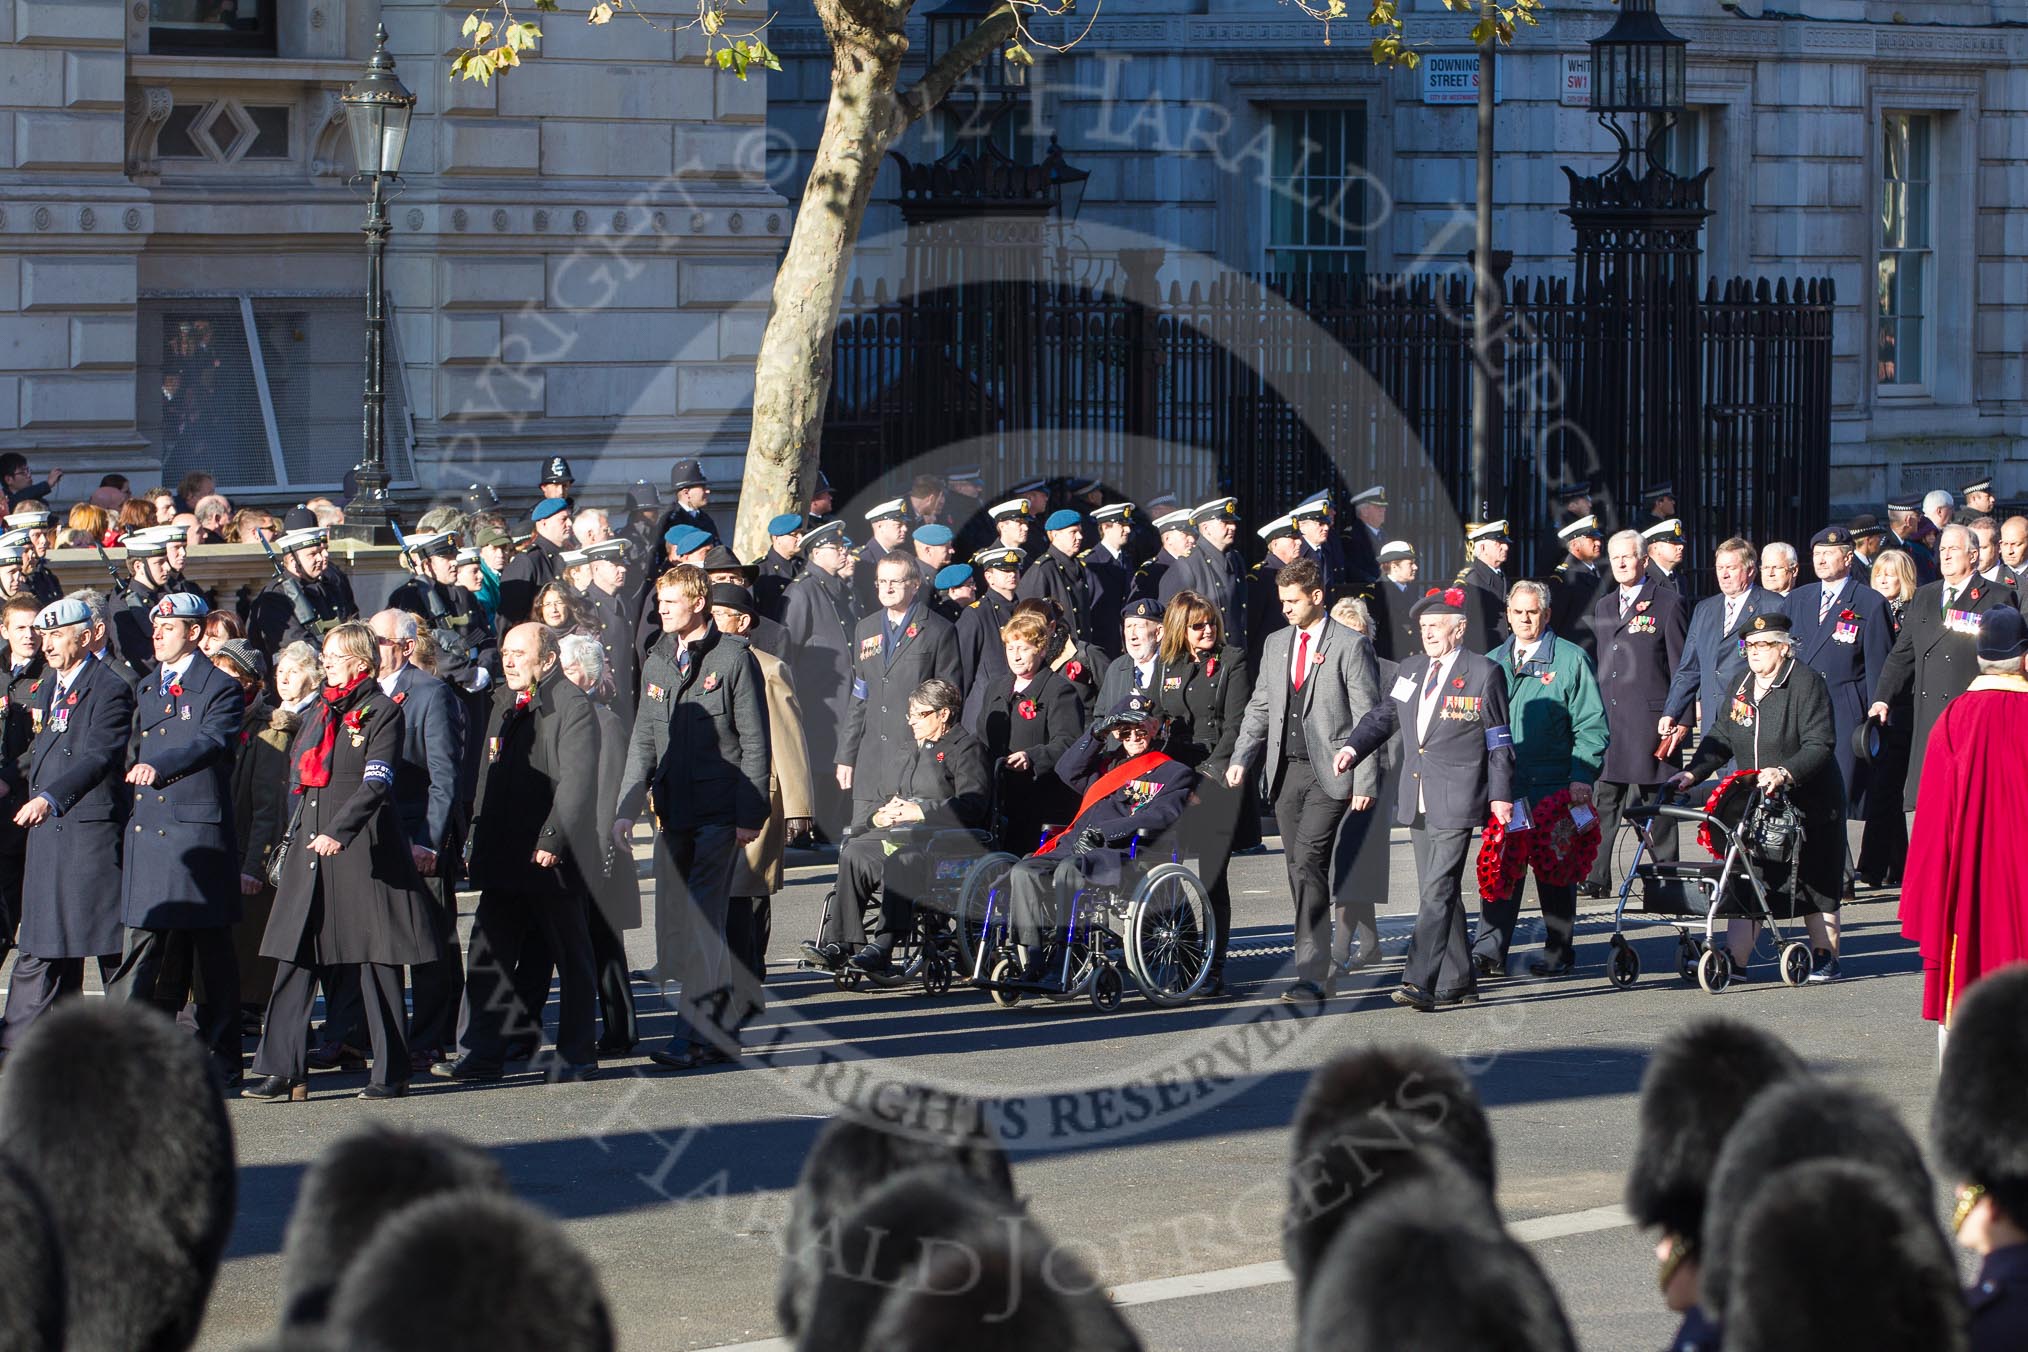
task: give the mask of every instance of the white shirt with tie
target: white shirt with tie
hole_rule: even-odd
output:
[[[1310,626],[1294,631],[1291,639],[1289,676],[1291,688],[1299,688],[1298,674],[1299,664],[1313,661],[1328,616],[1320,616]],[[1307,680],[1307,672],[1302,677]]]

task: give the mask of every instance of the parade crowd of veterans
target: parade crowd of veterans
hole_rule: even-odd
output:
[[[343,511],[320,499],[279,517],[235,510],[205,479],[135,495],[111,475],[65,532],[20,457],[0,457],[10,508],[0,540],[0,630],[10,662],[0,706],[0,912],[16,954],[0,1045],[8,1053],[96,967],[110,992],[176,1012],[245,1097],[300,1102],[316,1069],[372,1067],[363,1097],[400,1097],[416,1075],[487,1081],[537,1054],[551,1079],[581,1079],[636,1047],[635,988],[679,997],[673,1035],[647,1056],[672,1071],[736,1059],[775,953],[842,976],[882,974],[917,922],[923,829],[968,830],[1009,855],[1018,978],[1038,981],[1066,890],[1122,870],[1144,839],[1167,839],[1203,885],[1215,937],[1195,999],[1229,999],[1230,857],[1259,845],[1269,812],[1284,848],[1295,942],[1285,1001],[1328,1002],[1341,978],[1377,962],[1390,826],[1408,828],[1417,888],[1413,935],[1394,1002],[1425,1012],[1471,1003],[1512,970],[1523,892],[1469,911],[1463,879],[1483,831],[1527,829],[1545,801],[1598,824],[1609,843],[1628,810],[1741,768],[1802,815],[1806,840],[1781,914],[1808,927],[1811,984],[1840,979],[1840,901],[1922,875],[1903,917],[1930,973],[1924,1013],[1946,1028],[1958,992],[2014,955],[1950,860],[2019,848],[1977,813],[1916,810],[1935,746],[1965,747],[1953,773],[1997,778],[2021,763],[1968,761],[1982,741],[1954,700],[2027,694],[2018,569],[2028,566],[2028,518],[1995,519],[1989,482],[1826,527],[1799,545],[1728,539],[1693,561],[1669,484],[1652,486],[1635,525],[1607,532],[1581,483],[1561,488],[1553,569],[1510,576],[1511,522],[1468,522],[1455,578],[1420,576],[1417,544],[1389,533],[1384,490],[1314,494],[1268,522],[1241,522],[1236,500],[1127,502],[1092,480],[1030,480],[990,494],[977,468],[959,465],[845,521],[822,483],[809,513],[776,517],[762,558],[742,562],[710,512],[711,484],[695,460],[611,510],[576,505],[570,465],[552,457],[526,504],[503,508],[486,489],[422,513],[402,540],[409,576],[382,609],[363,615],[327,535]],[[775,942],[770,901],[797,840],[839,846],[837,885],[818,934]],[[1553,979],[1577,969],[1576,900],[1619,889],[1609,846],[1585,879],[1535,877],[1545,943],[1527,971]],[[219,597],[183,575],[191,543],[250,537],[273,558],[272,582]],[[63,594],[44,563],[51,547],[112,541],[112,586]],[[653,963],[630,970],[623,936],[644,924],[634,844],[652,841]],[[1754,925],[1735,920],[1726,936],[1738,981],[1758,979]],[[477,893],[468,950],[457,938],[459,892]],[[1982,718],[2012,731],[2028,720],[1989,700]],[[1675,857],[1673,830],[1656,829],[1652,854]]]

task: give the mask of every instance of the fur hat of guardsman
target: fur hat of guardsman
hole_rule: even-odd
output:
[[[1801,1077],[1773,1084],[1753,1099],[1726,1138],[1709,1181],[1703,1221],[1703,1257],[1699,1283],[1705,1311],[1723,1324],[1740,1218],[1748,1200],[1776,1174],[1811,1159],[1835,1158],[1870,1166],[1897,1187],[1932,1228],[1939,1228],[1933,1212],[1933,1183],[1919,1149],[1892,1107],[1878,1096],[1854,1086]]]
[[[12,1352],[61,1352],[64,1345],[65,1285],[61,1251],[53,1217],[42,1189],[21,1167],[0,1154],[0,1234],[6,1237],[0,1248],[0,1347]]]
[[[1298,1348],[1303,1352],[1479,1352],[1493,1347],[1508,1352],[1575,1352],[1575,1340],[1556,1294],[1535,1258],[1505,1231],[1480,1183],[1442,1151],[1427,1150],[1421,1166],[1360,1205],[1332,1239],[1299,1306]]]
[[[343,1346],[386,1352],[609,1352],[615,1347],[614,1323],[595,1267],[554,1219],[512,1198],[474,1191],[454,1191],[416,1202],[386,1218],[347,1267],[331,1297],[327,1325]]]
[[[1328,1241],[1383,1183],[1401,1173],[1419,1168],[1429,1152],[1447,1155],[1481,1186],[1490,1204],[1495,1178],[1495,1154],[1490,1125],[1473,1086],[1452,1059],[1424,1045],[1369,1045],[1334,1056],[1313,1073],[1296,1111],[1292,1134],[1288,1200],[1283,1229],[1283,1254],[1292,1271],[1299,1303]]]
[[[842,1115],[830,1120],[818,1136],[804,1162],[792,1199],[776,1296],[777,1317],[784,1335],[793,1341],[803,1329],[831,1251],[831,1229],[885,1179],[917,1166],[936,1165],[952,1170],[1011,1205],[1015,1194],[1010,1163],[981,1104],[973,1100],[938,1096],[935,1130],[898,1131],[884,1124]]]
[[[1967,1346],[1969,1317],[1953,1258],[1925,1200],[1912,1199],[1895,1179],[1871,1165],[1827,1157],[1788,1167],[1763,1178],[1741,1199],[1736,1252],[1723,1298],[1725,1352],[1823,1352],[1859,1348],[1923,1349],[1927,1352],[1960,1352]]]
[[[139,1001],[70,1000],[41,1016],[9,1056],[0,1084],[0,1137],[10,1158],[41,1185],[57,1232],[66,1270],[66,1347],[81,1349],[183,1349],[194,1343],[232,1222],[237,1193],[233,1141],[214,1073],[201,1045],[155,1007]]]
[[[859,1346],[884,1352],[944,1352],[961,1347],[967,1352],[1036,1352],[1040,1349],[1064,1349],[1068,1352],[1139,1352],[1142,1345],[1099,1283],[1072,1254],[1056,1246],[1032,1219],[1010,1220],[934,1245],[884,1297]],[[958,1238],[962,1249],[947,1242]]]
[[[1716,1016],[1699,1019],[1665,1037],[1651,1056],[1641,1084],[1635,1150],[1625,1189],[1625,1207],[1640,1226],[1657,1228],[1695,1249],[1701,1240],[1707,1186],[1727,1134],[1754,1098],[1772,1085],[1809,1073],[1801,1060],[1781,1039],[1748,1024]]]
[[[374,1124],[344,1137],[325,1150],[305,1173],[283,1239],[282,1306],[284,1323],[322,1323],[333,1292],[348,1265],[389,1216],[421,1200],[444,1192],[471,1191],[506,1196],[508,1189],[503,1170],[490,1154],[458,1138]]]
[[[1953,1010],[1931,1117],[1931,1138],[1937,1159],[1951,1181],[1979,1187],[2016,1224],[2028,1225],[2028,1033],[2028,963],[2010,965],[1974,983]]]

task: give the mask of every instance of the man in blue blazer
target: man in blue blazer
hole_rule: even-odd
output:
[[[208,604],[196,594],[163,593],[150,609],[151,647],[157,668],[142,679],[137,690],[126,783],[130,792],[120,916],[128,931],[128,947],[108,993],[152,1003],[175,1016],[198,974],[203,998],[196,1010],[200,1037],[229,1085],[241,1074],[239,975],[231,931],[242,911],[231,772],[246,707],[238,682],[212,664],[197,648]]]
[[[80,600],[65,598],[43,608],[36,620],[49,670],[30,718],[37,735],[29,753],[26,800],[13,810],[15,824],[28,830],[19,952],[10,980],[0,1050],[11,1050],[52,1002],[81,990],[85,958],[115,956],[122,950],[120,857],[127,796],[120,788],[135,703],[131,688],[105,665],[87,658],[90,611]]]
[[[1895,637],[1884,597],[1851,575],[1855,543],[1849,529],[1834,525],[1818,532],[1811,540],[1812,565],[1818,581],[1795,589],[1785,602],[1797,643],[1797,658],[1824,678],[1830,694],[1836,731],[1835,752],[1847,790],[1847,821],[1863,821],[1866,767],[1857,763],[1853,751],[1853,731],[1864,719]]]
[[[1721,593],[1701,600],[1693,610],[1679,662],[1656,730],[1665,737],[1678,723],[1688,727],[1695,718],[1707,729],[1747,671],[1740,635],[1756,615],[1783,611],[1783,599],[1756,584],[1757,554],[1752,544],[1735,536],[1719,545],[1714,556],[1714,570]]]

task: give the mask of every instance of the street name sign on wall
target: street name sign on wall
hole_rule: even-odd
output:
[[[1426,105],[1475,105],[1478,97],[1479,54],[1471,53],[1435,54],[1424,56],[1418,67],[1422,76],[1422,102]],[[1494,99],[1497,104],[1502,98],[1507,62],[1499,60],[1496,64]]]
[[[1559,85],[1559,102],[1565,106],[1590,107],[1591,59],[1589,54],[1567,54],[1560,55]]]

